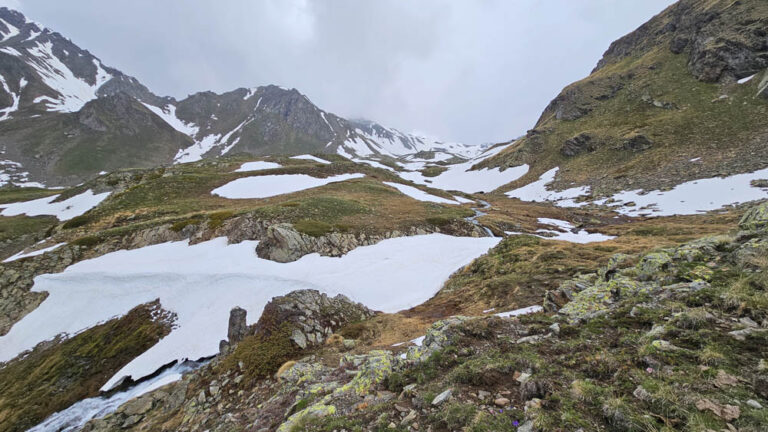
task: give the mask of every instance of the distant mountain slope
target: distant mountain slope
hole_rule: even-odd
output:
[[[423,151],[445,151],[463,157],[471,156],[480,148],[459,144],[451,144],[407,134],[367,121],[349,121],[320,109],[295,89],[267,86],[249,89],[243,88],[220,94],[208,91],[194,94],[180,101],[155,95],[136,79],[108,66],[61,35],[27,19],[22,13],[0,7],[0,159],[0,183],[64,185],[76,184],[101,172],[124,168],[144,168],[239,153],[261,156],[268,155],[318,153],[337,153],[351,157],[396,156]]]
[[[768,109],[767,87],[768,81],[768,2],[757,0],[680,0],[636,30],[612,44],[590,76],[566,87],[545,109],[534,128],[507,150],[481,164],[486,167],[528,165],[532,168],[516,185],[528,184],[555,167],[560,167],[552,186],[559,189],[582,185],[591,186],[591,194],[599,196],[622,190],[667,188],[688,180],[753,171],[768,166],[768,124],[765,120]]]

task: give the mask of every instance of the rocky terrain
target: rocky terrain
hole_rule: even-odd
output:
[[[768,105],[768,8],[762,0],[681,0],[610,46],[590,76],[563,89],[524,137],[507,143],[473,147],[415,136],[365,120],[348,120],[322,110],[298,91],[269,85],[220,93],[200,92],[181,101],[157,95],[62,36],[4,7],[0,11],[0,251],[0,431],[552,431],[764,431],[768,422],[768,162],[764,116]]]
[[[620,254],[612,257],[606,266],[566,281],[543,297],[544,312],[508,317],[456,316],[433,323],[420,343],[360,353],[357,341],[343,336],[354,334],[350,314],[371,315],[342,299],[328,299],[311,292],[297,292],[269,303],[256,326],[246,331],[238,321],[239,309],[232,312],[229,352],[180,382],[133,400],[103,419],[90,422],[83,430],[321,430],[625,430],[763,430],[768,414],[763,406],[768,396],[768,367],[765,363],[766,323],[764,263],[768,246],[768,204],[750,209],[733,232],[637,256]],[[269,348],[253,351],[254,344],[277,344],[275,327],[280,327],[290,355],[276,362]],[[328,310],[338,318],[319,317],[317,310]],[[314,328],[314,336],[305,337],[305,330]],[[575,353],[573,349],[587,345],[591,348]]]

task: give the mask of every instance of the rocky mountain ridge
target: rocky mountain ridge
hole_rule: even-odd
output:
[[[337,153],[353,157],[383,156],[394,157],[425,151],[445,151],[466,159],[478,152],[479,148],[411,135],[367,121],[349,121],[319,108],[297,90],[271,86],[240,88],[220,95],[209,91],[194,94],[182,100],[155,95],[136,79],[103,64],[99,59],[61,35],[29,20],[22,13],[6,8],[0,8],[0,84],[0,171],[0,184],[34,185],[44,183],[52,186],[77,184],[102,172],[125,168],[146,168],[240,153],[257,156],[317,153]]]

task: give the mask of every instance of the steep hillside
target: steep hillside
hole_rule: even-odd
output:
[[[529,164],[532,170],[515,185],[529,183],[551,168],[561,167],[552,185],[556,190],[581,185],[591,186],[592,196],[602,196],[622,190],[668,188],[688,180],[754,171],[768,166],[768,127],[764,120],[768,107],[766,88],[768,81],[768,4],[760,0],[712,1],[681,0],[633,32],[613,43],[590,76],[567,87],[549,104],[534,127],[512,147],[479,165],[485,167]]]

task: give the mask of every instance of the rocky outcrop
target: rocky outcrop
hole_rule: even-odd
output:
[[[768,229],[768,201],[751,208],[743,216],[739,223],[739,227],[743,230],[751,231]]]
[[[734,1],[702,2],[695,0],[681,0],[631,33],[612,43],[596,67],[596,71],[630,56],[636,56],[666,44],[674,54],[689,54],[688,68],[695,78],[705,82],[731,82],[754,74],[768,66],[768,17],[765,3],[758,1]]]
[[[587,133],[582,133],[567,140],[566,140],[560,150],[561,154],[568,157],[573,157],[583,153],[595,151],[597,145],[595,137]]]
[[[374,316],[375,312],[361,304],[353,302],[345,296],[341,295],[330,297],[316,290],[297,290],[286,295],[273,298],[265,307],[259,320],[247,333],[252,334],[263,334],[267,336],[283,326],[287,325],[291,327],[291,339],[294,344],[302,349],[323,344],[326,339],[337,329],[346,324],[366,319]]]
[[[256,250],[259,257],[278,262],[291,262],[311,253],[318,253],[324,256],[341,256],[358,247],[375,244],[386,239],[406,236],[421,235],[443,231],[437,227],[412,227],[406,231],[394,231],[378,234],[333,232],[317,237],[298,232],[290,223],[280,223],[268,226]],[[471,224],[462,224],[455,228],[452,234],[473,236],[477,237],[487,235],[481,228]]]

